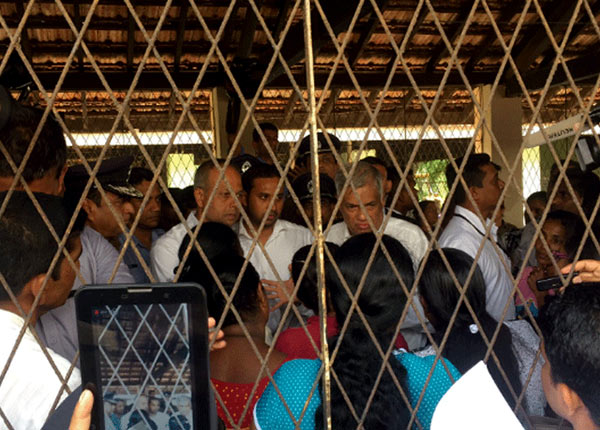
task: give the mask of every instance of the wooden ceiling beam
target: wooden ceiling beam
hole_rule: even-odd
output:
[[[135,34],[136,24],[134,19],[132,15],[128,11],[128,19],[127,42],[127,59],[126,66],[127,64],[127,69],[130,73],[133,69],[134,52],[135,44]]]
[[[28,22],[26,22],[22,29],[21,35],[20,36],[21,40],[21,44],[24,54],[31,62],[32,54],[30,39],[28,33]],[[22,17],[24,14],[24,0],[15,0],[14,3],[19,17]]]
[[[523,40],[515,50],[513,56],[516,66],[519,71],[524,71],[529,70],[531,66],[541,54],[551,47],[551,43],[542,24],[538,24],[537,30],[531,30],[524,35]],[[570,20],[572,16],[577,3],[578,2],[572,1],[554,0],[543,9],[544,16],[549,25],[553,35],[557,34],[559,29],[562,27],[565,20]],[[506,79],[514,77],[514,70],[510,68],[506,70]]]
[[[241,58],[249,58],[252,50],[253,45],[258,22],[257,18],[252,7],[248,3],[246,10],[245,18],[236,54],[236,57]],[[262,6],[262,0],[254,0],[256,7],[260,10]]]
[[[408,48],[412,41],[414,37],[420,30],[426,17],[428,16],[429,11],[427,7],[423,6],[420,10],[416,21],[411,32],[409,33],[405,33],[401,42],[397,43],[399,47],[403,45],[403,43],[405,47],[405,53],[407,52]],[[393,57],[389,62],[387,66],[385,74],[388,76],[391,74],[396,58],[397,57],[392,53]],[[404,38],[407,38],[406,43],[404,44]]]
[[[73,5],[74,11],[74,23],[78,30],[81,31],[82,25],[80,6],[77,2]],[[79,72],[83,72],[84,68],[84,55],[83,51],[80,46],[77,51],[78,65]],[[85,36],[84,38],[81,40],[85,40]]]
[[[587,12],[583,6],[582,7],[580,13],[581,15],[574,25],[567,41],[567,47],[570,42],[574,41],[582,34],[584,29],[588,26],[592,27]],[[551,65],[557,55],[552,46],[550,48],[546,50],[546,54],[543,61],[541,62],[539,67],[544,67],[551,66]],[[596,18],[600,13],[600,0],[596,0],[591,6],[592,15]],[[562,42],[562,38],[556,41],[559,46],[560,46]]]
[[[178,22],[177,27],[177,34],[175,44],[174,69],[177,73],[180,69],[180,65],[183,48],[184,35],[185,33],[187,17],[189,7],[189,3],[183,3],[180,7]]]
[[[76,72],[68,73],[61,88],[65,91],[80,91],[84,90],[97,91],[104,91],[103,86],[94,71],[81,73]],[[136,88],[140,90],[155,91],[171,91],[172,89],[167,79],[161,71],[152,72],[144,71],[140,76],[139,82]],[[126,90],[130,87],[134,74],[132,73],[105,71],[104,76],[113,90]],[[362,90],[379,89],[387,77],[380,73],[356,72],[355,76]],[[437,88],[443,76],[442,72],[432,73],[416,72],[412,75],[421,89]],[[191,89],[198,76],[198,71],[172,73],[172,77],[181,91]],[[200,88],[208,88],[223,85],[225,77],[223,73],[218,71],[208,71],[200,83]],[[38,72],[37,75],[44,87],[50,90],[54,88],[61,72]],[[496,73],[477,72],[471,75],[471,85],[492,83]],[[354,90],[354,85],[346,73],[339,73],[335,74],[334,81],[339,88]],[[412,84],[404,74],[396,74],[392,80],[391,87],[398,88],[409,88]],[[291,89],[292,87],[286,75],[269,83],[267,88],[278,89]],[[465,86],[459,73],[451,73],[447,80],[446,87],[461,87]],[[329,72],[320,72],[315,75],[315,84],[317,88],[322,88],[329,77]],[[306,76],[302,71],[294,72],[294,78],[301,88],[306,87]]]
[[[289,17],[288,16],[293,4],[293,0],[280,0],[280,4],[279,13],[277,17],[276,23],[272,33],[273,39],[278,42],[281,34]]]
[[[600,57],[596,54],[591,54],[586,56],[581,56],[577,58],[567,61],[566,65],[575,82],[584,82],[596,79],[600,73]],[[551,71],[551,66],[544,68],[539,68],[522,74],[521,76],[526,87],[530,91],[537,90],[543,88]],[[505,80],[506,93],[506,97],[517,96],[522,92],[518,82],[514,76]],[[570,86],[562,65],[558,66],[552,80],[550,86],[563,85]]]
[[[365,30],[360,32],[360,37],[356,45],[356,46],[348,56],[348,62],[353,70],[356,65],[359,58],[360,58],[368,44],[375,30],[380,23],[379,19],[375,11],[372,11],[369,16]],[[383,12],[389,3],[389,0],[379,0],[378,5],[379,9]]]
[[[446,35],[451,45],[454,45],[465,25],[473,5],[468,3],[459,11],[456,17],[448,27],[446,31]],[[426,66],[426,71],[430,72],[434,71],[437,65],[448,51],[445,41],[441,40],[432,51],[430,59]]]
[[[498,40],[497,36],[494,31],[490,26],[488,33],[484,40],[481,44],[479,49],[475,53],[468,61],[465,67],[465,73],[469,74],[483,57],[488,54],[490,49]],[[503,28],[503,23],[509,23],[515,15],[522,12],[524,8],[524,4],[522,0],[513,0],[501,13],[499,19],[495,21],[501,33]]]

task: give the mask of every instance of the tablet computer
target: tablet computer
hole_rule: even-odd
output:
[[[94,404],[91,429],[98,430],[127,429],[166,429],[173,430],[212,429],[216,420],[210,388],[206,299],[202,288],[195,284],[138,284],[134,285],[103,285],[87,286],[78,290],[75,299],[80,350],[82,382],[94,391]]]

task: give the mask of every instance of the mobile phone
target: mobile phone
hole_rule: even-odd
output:
[[[568,275],[563,275],[561,280],[561,276],[556,276],[540,279],[536,281],[536,286],[539,291],[546,291],[563,287],[563,279],[566,279]],[[571,279],[579,274],[578,272],[574,272]]]
[[[207,315],[204,290],[197,284],[137,284],[89,286],[77,290],[75,300],[81,356],[82,384],[91,386],[94,396],[91,430],[107,430],[117,428],[142,430],[159,428],[196,429],[215,429],[216,420],[209,379]]]

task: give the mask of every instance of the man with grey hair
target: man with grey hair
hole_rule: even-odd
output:
[[[239,173],[234,167],[228,166],[224,173],[222,180],[218,182],[220,171],[211,160],[207,160],[197,169],[194,180],[194,195],[198,210],[191,212],[185,223],[178,224],[158,239],[153,245],[151,251],[152,270],[156,279],[161,282],[171,281],[179,264],[178,250],[187,232],[186,225],[191,230],[198,225],[200,217],[205,214],[204,221],[217,222],[232,226],[239,220],[240,211],[233,194],[237,195],[241,203],[245,203],[245,194],[242,187],[241,177]],[[208,200],[214,188],[216,188],[215,194],[209,205]],[[233,195],[228,187],[227,183],[232,187]],[[217,160],[220,165],[224,160]]]
[[[381,231],[384,218],[384,193],[383,180],[380,172],[372,165],[366,162],[359,161],[350,180],[356,189],[356,194],[349,185],[346,192],[342,195],[343,188],[346,182],[346,176],[339,170],[335,179],[338,195],[342,196],[342,202],[340,208],[343,218],[343,222],[333,225],[326,239],[341,245],[345,240],[357,234]],[[384,233],[400,241],[410,253],[414,266],[418,266],[427,249],[427,239],[421,229],[412,223],[397,218],[391,217],[383,228]],[[364,211],[360,206],[360,201],[364,206]]]
[[[373,166],[367,162],[359,161],[352,176],[348,179],[355,188],[356,192],[349,186],[342,195],[343,188],[347,180],[341,170],[336,175],[336,186],[338,193],[342,198],[340,209],[343,217],[343,221],[332,226],[327,236],[327,240],[340,245],[352,236],[359,234],[384,231],[383,233],[392,237],[403,244],[411,256],[415,270],[418,266],[427,249],[427,239],[421,229],[408,221],[392,217],[391,216],[383,226],[384,216],[384,195],[383,180],[380,172]],[[415,310],[411,307],[403,324],[401,330],[411,350],[417,349],[425,345],[425,337]],[[426,321],[417,295],[412,302],[421,315],[422,319]],[[361,207],[360,202],[364,207],[364,211]]]

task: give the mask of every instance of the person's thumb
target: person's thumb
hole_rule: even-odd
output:
[[[92,392],[89,390],[84,390],[81,395],[75,407],[69,426],[69,430],[89,430],[91,422],[91,414],[94,400]]]

